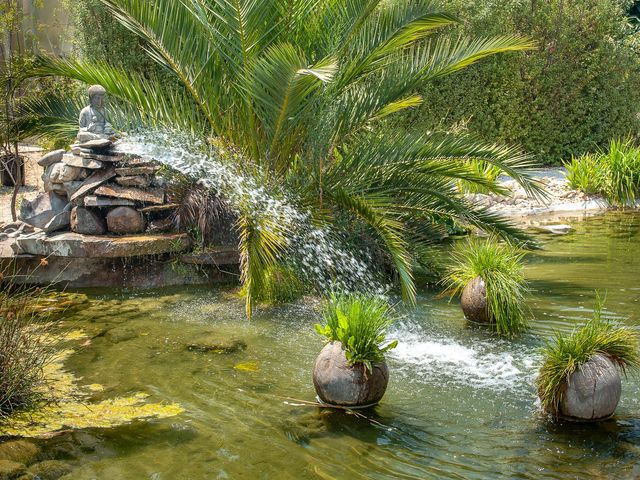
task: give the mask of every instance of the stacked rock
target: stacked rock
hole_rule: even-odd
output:
[[[68,229],[77,233],[91,235],[102,235],[108,232],[116,234],[134,234],[144,232],[147,228],[147,217],[168,214],[176,206],[165,202],[164,181],[156,176],[159,167],[156,162],[113,151],[113,141],[106,139],[100,139],[72,145],[70,153],[60,150],[45,155],[38,163],[46,169],[43,178],[45,192],[32,201],[24,201],[21,207],[21,217],[23,221],[48,232]],[[169,218],[161,218],[150,225],[155,232],[170,228]]]
[[[75,233],[91,235],[102,235],[108,232],[116,234],[135,234],[143,232],[148,228],[154,232],[170,229],[172,223],[167,215],[177,206],[165,202],[166,195],[163,180],[155,175],[160,168],[156,162],[114,151],[115,134],[106,120],[103,104],[104,88],[95,85],[89,89],[91,105],[81,111],[78,142],[70,146],[70,151],[58,150],[49,153],[40,159],[38,164],[46,169],[42,177],[45,192],[31,201],[23,201],[20,211],[20,220],[48,232],[71,229]]]

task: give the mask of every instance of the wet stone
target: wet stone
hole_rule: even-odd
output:
[[[112,163],[121,161],[124,155],[112,154],[104,154],[94,153],[89,151],[87,152],[80,152],[80,156],[87,159],[91,159],[96,160],[102,162],[112,162]]]
[[[0,460],[0,480],[13,480],[25,473],[26,469],[25,465],[22,463],[16,462],[9,460]]]
[[[28,472],[42,480],[57,480],[67,474],[71,473],[72,469],[70,465],[64,461],[54,460],[48,460],[29,466]]]
[[[142,214],[133,208],[129,207],[118,207],[109,212],[106,218],[108,230],[113,233],[120,234],[132,234],[144,232],[146,225],[145,219]]]
[[[40,448],[35,444],[27,440],[11,440],[6,442],[0,443],[0,460],[9,460],[15,462],[27,464],[34,462],[40,453]]]
[[[224,340],[214,339],[204,339],[197,342],[186,344],[186,350],[204,353],[208,353],[229,354],[239,352],[246,350],[247,346],[246,341],[239,339]]]
[[[103,235],[106,231],[106,226],[103,217],[98,213],[82,207],[74,207],[71,213],[70,224],[72,232],[89,235]]]
[[[126,206],[135,206],[135,202],[131,200],[121,199],[116,198],[104,197],[93,195],[89,195],[84,198],[84,207],[103,207]]]
[[[82,186],[71,196],[70,200],[73,201],[84,196],[100,186],[103,183],[115,176],[115,172],[112,168],[107,170],[100,170],[95,172],[83,182]]]
[[[37,162],[39,166],[46,167],[58,162],[62,161],[65,152],[62,148],[51,152],[45,155]]]
[[[120,176],[128,176],[149,175],[153,175],[158,171],[160,167],[154,166],[140,166],[138,167],[128,167],[116,168],[116,174]]]
[[[111,147],[112,141],[108,139],[93,139],[95,140],[90,140],[79,144],[78,147],[93,150],[103,150]]]
[[[131,187],[124,187],[116,185],[103,185],[95,190],[95,194],[111,197],[122,198],[136,201],[160,204],[164,203],[164,190],[156,188],[154,189],[141,190]]]
[[[138,336],[135,330],[129,327],[116,327],[106,332],[105,337],[108,340],[112,343],[116,344],[137,338]]]
[[[150,178],[148,176],[141,175],[137,176],[126,176],[116,177],[116,181],[119,185],[127,187],[134,187],[145,188],[150,186],[151,182]]]

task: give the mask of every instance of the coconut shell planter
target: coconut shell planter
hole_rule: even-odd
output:
[[[484,324],[490,323],[491,319],[488,308],[487,299],[487,292],[484,280],[479,276],[471,280],[462,291],[461,300],[461,307],[466,318],[471,321]]]
[[[313,383],[319,399],[326,404],[360,408],[377,404],[382,399],[388,384],[389,372],[385,361],[373,363],[371,372],[363,363],[351,364],[347,358],[341,342],[336,341],[327,344],[321,351],[316,360],[313,371]]]
[[[389,379],[389,371],[383,355],[397,345],[397,341],[385,342],[386,331],[393,321],[393,310],[384,300],[377,297],[354,294],[343,294],[331,297],[325,306],[323,314],[325,325],[315,325],[316,331],[328,340],[316,359],[313,370],[313,381],[319,402],[323,404],[351,408],[363,408],[377,404],[385,393]]]

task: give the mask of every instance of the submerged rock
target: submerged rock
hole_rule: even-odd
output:
[[[25,465],[22,463],[16,462],[9,460],[0,460],[0,480],[13,480],[25,473],[26,469]]]
[[[617,368],[614,362],[606,356],[601,354],[596,354],[580,367],[565,381],[563,398],[560,407],[560,412],[565,418],[582,421],[594,421],[604,419],[613,415],[620,399],[621,393],[621,379]]]
[[[313,371],[313,380],[315,389],[318,396],[324,403],[350,407],[359,407],[377,404],[383,396],[387,388],[389,373],[385,362],[373,364],[373,371],[369,372],[361,362],[350,366],[340,342],[331,342],[322,349],[316,360]]]
[[[27,440],[19,439],[21,440],[13,440],[1,443],[0,444],[0,460],[7,460],[24,464],[29,464],[35,461],[40,453],[40,448],[35,444]]]
[[[113,233],[120,234],[132,234],[144,232],[146,226],[146,222],[142,214],[133,208],[124,206],[113,209],[108,213],[106,218],[108,230]]]
[[[479,323],[489,323],[490,319],[487,302],[486,287],[484,280],[480,277],[476,277],[468,283],[466,287],[463,290],[461,298],[461,307],[466,318],[469,320]]]
[[[106,332],[105,337],[111,342],[115,344],[134,339],[138,337],[138,335],[134,329],[129,327],[116,327]]]
[[[225,340],[205,339],[201,341],[187,344],[186,349],[190,351],[195,351],[205,353],[209,353],[230,354],[246,350],[247,346],[245,341],[238,339]]]
[[[29,469],[29,473],[42,480],[57,480],[71,472],[72,470],[71,466],[67,463],[59,460],[48,460],[32,465]]]

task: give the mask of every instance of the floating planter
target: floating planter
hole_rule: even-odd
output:
[[[485,239],[473,238],[464,243],[459,244],[454,251],[452,265],[445,280],[447,286],[452,295],[461,294],[461,307],[466,318],[473,322],[491,325],[499,335],[514,335],[527,327],[526,317],[525,294],[529,291],[523,273],[522,259],[525,253],[519,248],[507,243],[500,242],[494,238]]]
[[[389,373],[383,354],[396,346],[396,341],[385,344],[386,331],[393,321],[391,307],[384,301],[377,298],[360,295],[343,295],[331,297],[323,314],[325,326],[315,325],[318,332],[330,341],[322,350],[316,360],[313,372],[313,381],[319,400],[326,404],[349,407],[364,407],[377,404],[385,393],[389,377]]]
[[[620,399],[621,389],[620,368],[637,367],[640,361],[638,354],[638,337],[636,332],[627,327],[616,325],[601,319],[601,304],[598,298],[593,318],[586,324],[568,336],[556,334],[555,342],[549,344],[543,349],[544,361],[537,380],[537,386],[542,406],[544,410],[556,417],[574,421],[596,421],[605,419],[613,415]]]

